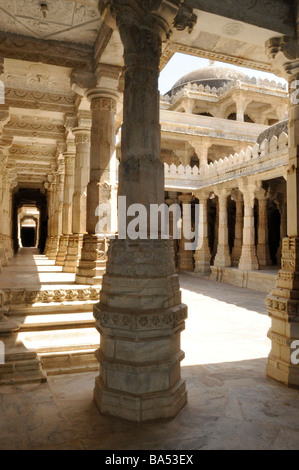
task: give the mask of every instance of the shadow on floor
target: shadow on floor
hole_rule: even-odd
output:
[[[214,281],[204,276],[194,276],[194,275],[186,273],[179,273],[180,287],[185,290],[188,291],[205,296],[240,307],[263,314],[267,315],[267,310],[265,302],[267,294],[249,289]]]

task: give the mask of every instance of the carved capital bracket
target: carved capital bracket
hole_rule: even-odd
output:
[[[272,61],[277,74],[281,75],[281,72],[289,82],[299,78],[299,42],[298,38],[292,38],[285,36],[279,37],[272,38],[266,42],[266,51],[268,55]]]
[[[166,40],[170,37],[171,31],[171,25],[183,29],[187,26],[191,28],[192,21],[188,20],[186,26],[182,26],[186,18],[186,11],[178,16],[180,6],[182,2],[179,0],[148,0],[141,2],[134,0],[129,0],[125,2],[121,0],[100,0],[99,5],[99,10],[103,20],[113,29],[118,29],[125,51],[125,61],[126,65],[133,65],[136,61],[141,65],[149,67],[159,64],[161,53],[161,42]]]

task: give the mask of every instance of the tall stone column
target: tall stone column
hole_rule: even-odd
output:
[[[233,98],[236,104],[236,120],[240,122],[244,122],[245,118],[245,112],[249,102],[242,94],[242,91],[241,93],[239,92],[233,96]]]
[[[231,191],[230,189],[220,189],[215,192],[218,197],[219,214],[218,237],[217,253],[215,257],[214,264],[215,267],[227,267],[231,266],[231,259],[228,238],[228,215],[227,200],[228,196]]]
[[[255,224],[254,213],[255,195],[256,185],[247,185],[249,186],[240,185],[240,189],[243,194],[244,206],[244,213],[243,236],[243,242],[241,255],[239,263],[239,269],[244,271],[255,270],[259,270],[259,264],[256,252],[255,235]]]
[[[56,182],[56,178],[54,174],[50,174],[47,176],[47,180],[45,184],[45,188],[47,191],[48,218],[47,237],[44,253],[47,258],[50,253],[53,240],[53,229],[54,213],[55,191]]]
[[[233,198],[235,202],[236,206],[235,232],[234,244],[231,256],[232,260],[232,266],[238,266],[241,255],[242,250],[243,232],[243,201],[242,194],[237,190],[233,190]]]
[[[299,70],[299,40],[284,37],[271,39],[267,44],[267,50],[276,68],[289,82],[290,97],[289,106],[289,163],[287,175],[287,237],[283,239],[281,266],[275,288],[267,298],[268,313],[271,318],[271,326],[268,335],[271,341],[271,351],[268,357],[267,368],[267,375],[276,380],[290,386],[299,386],[299,370],[298,357],[299,325],[299,190],[299,109],[298,92]],[[296,22],[299,24],[299,17]]]
[[[79,116],[79,126],[75,128],[72,131],[75,136],[76,151],[75,164],[75,184],[73,197],[72,214],[72,235],[69,235],[69,239],[67,253],[64,264],[63,271],[75,273],[80,259],[83,242],[83,237],[86,232],[87,193],[87,187],[89,179],[90,165],[90,135],[91,119],[88,112],[88,116]]]
[[[269,246],[268,227],[267,204],[267,200],[266,191],[261,188],[256,194],[258,201],[258,236],[257,255],[258,261],[260,266],[270,266],[272,263],[270,255]]]
[[[104,275],[99,304],[94,307],[97,328],[101,335],[100,348],[97,353],[100,363],[100,375],[96,380],[94,397],[99,410],[103,413],[137,421],[174,417],[186,402],[185,382],[181,379],[180,362],[184,356],[180,348],[180,334],[184,327],[186,308],[181,302],[178,277],[175,273],[173,245],[171,240],[148,238],[132,240],[127,233],[123,239],[119,237],[110,242],[106,274]],[[161,53],[161,38],[164,28],[168,29],[178,8],[168,1],[159,2],[163,11],[150,9],[149,2],[132,1],[124,6],[122,1],[116,0],[113,4],[120,36],[124,47],[125,77],[122,137],[122,152],[119,170],[119,196],[125,196],[128,209],[135,203],[142,204],[149,220],[151,204],[164,204],[164,170],[160,155],[159,96],[158,87],[159,65]],[[119,234],[131,221],[125,212],[118,215],[125,221],[119,221]]]
[[[193,250],[185,250],[185,244],[191,242],[190,238],[191,226],[191,211],[190,206],[193,199],[194,198],[192,194],[184,194],[177,197],[182,204],[182,222],[185,222],[185,224],[182,223],[182,228],[181,237],[179,245],[179,269],[182,271],[194,271],[193,254]]]
[[[56,177],[55,191],[54,195],[53,208],[53,226],[52,224],[53,232],[53,237],[48,256],[49,260],[56,260],[57,253],[59,248],[59,240],[62,233],[62,217],[63,207],[64,185],[64,179],[65,165],[64,158],[62,152],[60,152],[58,157]]]
[[[64,186],[63,197],[62,220],[62,234],[59,239],[59,246],[56,258],[55,264],[60,266],[64,266],[65,258],[66,258],[69,239],[69,237],[72,233],[72,208],[74,188],[75,166],[75,144],[73,138],[68,138],[66,153],[64,152],[65,169]]]
[[[217,252],[218,243],[219,225],[219,207],[218,198],[215,198],[215,206],[216,212],[215,216],[214,229],[214,235],[212,252],[211,263],[214,264],[214,262]],[[214,195],[215,197],[215,192]]]
[[[283,239],[287,237],[287,209],[286,198],[286,194],[279,194],[277,197],[275,202],[276,202],[278,209],[280,213],[280,242],[276,255],[277,265],[281,267],[282,245]]]
[[[7,266],[8,259],[7,258],[7,254],[5,248],[4,222],[5,218],[4,217],[4,175],[6,167],[7,159],[8,154],[4,146],[0,146],[0,270],[2,266]]]
[[[209,139],[203,139],[201,140],[191,141],[190,144],[192,145],[199,160],[200,168],[200,174],[204,176],[208,163],[208,153],[209,149],[212,145]]]
[[[99,87],[88,91],[87,96],[91,103],[92,122],[91,133],[90,162],[90,177],[87,189],[87,214],[86,229],[87,233],[83,238],[83,245],[80,259],[76,274],[76,282],[84,284],[101,284],[102,278],[106,268],[107,252],[107,237],[109,234],[109,226],[102,224],[99,228],[99,233],[97,225],[102,222],[101,217],[103,217],[106,211],[111,205],[110,164],[112,156],[115,151],[115,123],[116,103],[119,98],[118,87],[120,74],[121,70],[117,67],[104,66],[98,70],[99,77],[98,82]]]
[[[202,220],[199,222],[203,224],[203,227],[199,227],[199,233],[202,232],[201,246],[196,249],[194,256],[195,264],[194,271],[198,273],[206,274],[210,274],[210,270],[211,254],[209,245],[208,232],[208,202],[210,193],[201,192],[195,194],[199,201],[200,206],[200,210],[202,210]]]
[[[180,240],[172,238],[174,237],[174,216],[173,211],[169,210],[169,234],[171,239],[173,239],[174,253],[175,264],[176,270],[178,270],[179,258],[179,241]],[[177,193],[175,192],[169,192],[168,197],[165,201],[165,202],[168,206],[169,207],[179,202]]]
[[[11,224],[10,211],[11,197],[11,193],[10,176],[9,171],[6,167],[6,169],[3,173],[2,200],[2,205],[3,211],[2,215],[3,219],[3,245],[4,247],[6,260],[9,260],[13,255],[11,240]]]

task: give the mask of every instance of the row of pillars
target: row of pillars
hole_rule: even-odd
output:
[[[272,265],[269,247],[267,203],[268,203],[267,192],[260,184],[248,186],[240,186],[240,190],[222,189],[192,194],[184,194],[178,198],[182,203],[183,211],[185,204],[190,204],[196,195],[202,212],[200,222],[202,229],[197,231],[203,235],[199,238],[200,246],[193,252],[184,250],[186,240],[181,239],[179,246],[179,256],[178,265],[181,270],[189,270],[204,274],[210,274],[210,266],[212,262],[215,267],[226,267],[235,266],[244,271],[257,270],[261,267]],[[215,225],[214,248],[211,252],[208,227],[208,202],[211,196],[218,197]],[[229,244],[228,197],[232,198],[235,202],[236,211],[235,216],[234,245],[231,251]],[[286,235],[286,205],[282,196],[279,205],[281,218],[280,227],[280,235],[282,240]],[[256,198],[258,202],[257,239],[256,245],[256,231],[254,209]],[[281,242],[277,252],[277,259],[281,258]],[[174,204],[174,198],[170,201]],[[187,222],[191,224],[191,220]]]
[[[96,235],[97,224],[99,220],[98,209],[102,204],[112,204],[116,194],[115,173],[112,168],[113,159],[115,159],[115,129],[114,120],[117,100],[119,96],[117,91],[120,69],[106,67],[109,73],[109,84],[115,88],[95,89],[91,90],[86,94],[91,103],[91,116],[87,112],[79,114],[78,121],[79,125],[71,129],[70,134],[72,138],[67,140],[67,148],[61,155],[56,174],[51,176],[51,181],[47,182],[49,214],[49,231],[45,250],[45,254],[58,265],[63,266],[63,271],[76,273],[76,282],[86,284],[100,284],[105,269],[106,253],[106,245],[105,238],[108,233],[102,233],[102,237]]]

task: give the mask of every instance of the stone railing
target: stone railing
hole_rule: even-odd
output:
[[[270,141],[265,139],[261,145],[256,144],[252,147],[248,146],[245,151],[224,158],[209,164],[199,169],[196,165],[192,168],[189,166],[185,167],[182,165],[176,166],[175,164],[169,165],[164,162],[165,174],[165,188],[168,189],[184,190],[197,189],[221,183],[242,177],[257,174],[276,169],[280,169],[283,174],[282,168],[288,164],[288,134],[282,133],[279,137],[273,136]]]
[[[253,87],[255,91],[259,91],[263,93],[283,94],[287,95],[287,84],[285,83],[277,82],[274,80],[263,79],[249,76],[241,80],[240,79],[229,82],[222,87],[219,88],[213,87],[188,83],[182,88],[171,96],[167,94],[161,97],[161,104],[169,105],[175,103],[181,98],[186,96],[191,97],[190,93],[205,95],[208,99],[212,97],[216,99],[224,95],[229,91],[234,88],[250,89],[250,87]]]
[[[165,110],[160,110],[160,116],[161,130],[165,132],[172,132],[181,133],[198,136],[207,136],[211,137],[229,139],[237,141],[256,142],[257,136],[262,132],[268,128],[268,126],[219,118],[197,115]]]

